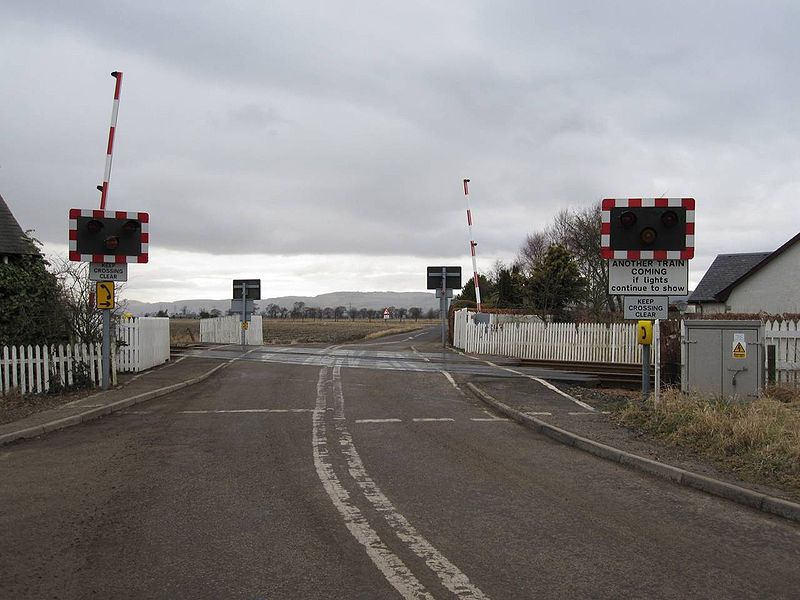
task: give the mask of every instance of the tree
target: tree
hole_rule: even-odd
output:
[[[422,313],[422,309],[418,307],[412,307],[408,309],[408,314],[409,318],[413,318],[416,322],[419,319]]]
[[[574,259],[568,250],[559,244],[552,244],[535,267],[528,283],[528,299],[530,303],[542,317],[549,315],[556,321],[565,320],[567,307],[573,305],[581,300],[585,282]]]
[[[8,263],[0,263],[0,345],[41,344],[67,342],[71,332],[70,314],[58,278],[48,270],[49,264],[40,253],[11,257]],[[28,235],[28,239],[35,249],[37,240]]]
[[[401,322],[406,316],[408,312],[406,308],[398,308],[396,312]]]
[[[358,309],[351,306],[348,310],[348,316],[350,317],[351,321],[354,321],[358,315]]]
[[[298,302],[294,302],[293,307],[291,311],[291,318],[295,319],[304,317],[304,313],[305,303],[301,301],[296,301]]]
[[[344,306],[337,306],[334,310],[334,320],[338,320],[340,317],[344,316],[347,312],[347,308]]]
[[[468,301],[474,303],[476,302],[476,297],[474,283],[474,279],[470,278],[463,287],[460,293],[453,300],[453,302],[460,301]],[[479,274],[478,276],[482,299],[482,304],[487,303],[487,301],[491,296],[494,290],[494,287],[486,276]]]
[[[600,256],[600,234],[601,210],[599,204],[575,210],[563,210],[555,218],[552,224],[544,230],[528,235],[519,251],[517,260],[523,272],[530,274],[552,244],[560,244],[571,253],[585,282],[585,289],[581,303],[593,317],[598,318],[620,309],[620,298],[608,295],[608,270],[607,261]]]

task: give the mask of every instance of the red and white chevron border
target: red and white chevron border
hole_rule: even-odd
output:
[[[149,259],[149,214],[142,212],[117,211],[92,209],[73,209],[69,210],[69,260],[86,262],[127,263],[147,263]],[[77,221],[79,217],[138,220],[141,225],[140,236],[142,254],[125,256],[92,254],[80,254],[77,250]]]
[[[642,259],[659,260],[679,260],[692,259],[694,255],[695,209],[695,199],[691,198],[608,198],[602,200],[601,211],[601,257],[608,259],[621,259],[638,260]],[[678,251],[653,250],[614,250],[610,246],[611,208],[645,208],[647,207],[661,208],[674,207],[682,207],[686,209],[686,249]]]

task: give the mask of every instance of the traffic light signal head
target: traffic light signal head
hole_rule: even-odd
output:
[[[630,259],[634,260],[643,259],[665,260],[670,259],[692,259],[694,254],[694,199],[688,198],[642,198],[640,199],[605,199],[602,204],[601,235],[601,253],[604,258]]]
[[[74,261],[124,263],[133,262],[144,263],[148,262],[149,233],[149,214],[139,212],[113,211],[82,209],[71,209],[69,216],[70,221],[69,240],[69,258]]]

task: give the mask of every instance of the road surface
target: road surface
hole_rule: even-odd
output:
[[[325,348],[257,348],[244,355],[236,348],[215,351],[221,360],[242,357],[203,383],[102,419],[0,449],[0,598],[91,598],[348,599],[411,598],[797,598],[800,592],[800,526],[636,472],[559,444],[487,411],[465,388],[470,378],[492,376],[491,367],[438,348],[439,332],[435,329],[354,345]],[[553,403],[570,401],[531,380],[531,390]],[[494,376],[516,376],[495,368]]]

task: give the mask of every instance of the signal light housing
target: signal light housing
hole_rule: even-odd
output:
[[[604,199],[602,203],[601,220],[601,254],[603,258],[668,260],[669,259],[691,259],[694,255],[694,215],[695,201],[691,198],[635,198],[633,199]]]
[[[149,259],[149,214],[140,212],[93,210],[88,209],[71,209],[69,213],[69,259],[73,261],[92,262],[123,263],[135,262],[146,263]]]

